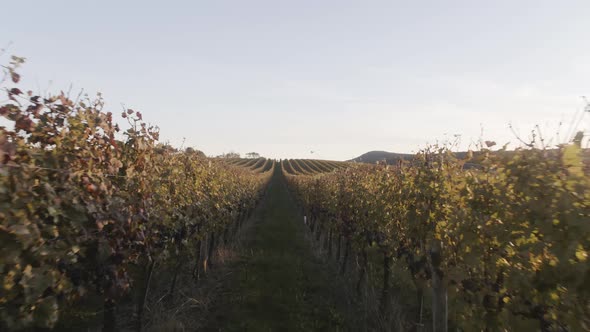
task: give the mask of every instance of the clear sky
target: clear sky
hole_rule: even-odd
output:
[[[371,150],[413,152],[427,144],[460,134],[463,148],[482,137],[503,143],[516,140],[508,128],[510,122],[525,136],[538,123],[547,137],[554,137],[560,120],[564,137],[573,116],[585,106],[582,95],[590,95],[590,1],[411,1],[279,0],[151,1],[3,1],[0,23],[0,48],[12,41],[7,53],[27,57],[22,85],[41,92],[84,88],[88,93],[103,92],[109,110],[119,113],[122,105],[143,112],[145,119],[160,126],[162,139],[178,147],[186,137],[185,146],[194,146],[211,156],[232,150],[241,153],[255,151],[267,157],[294,158],[348,159]],[[579,127],[590,129],[590,113]],[[0,60],[7,63],[6,53]]]

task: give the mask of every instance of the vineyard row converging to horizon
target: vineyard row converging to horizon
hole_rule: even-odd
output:
[[[120,114],[128,129],[122,129],[104,108],[102,97],[73,100],[64,93],[43,97],[16,88],[21,78],[16,70],[24,60],[14,56],[5,76],[16,86],[5,88],[9,100],[0,106],[0,115],[10,124],[0,128],[0,329],[52,328],[59,325],[62,313],[91,295],[102,299],[103,330],[117,330],[117,306],[132,301],[135,329],[143,329],[146,301],[156,264],[170,271],[169,296],[174,296],[179,270],[189,268],[196,281],[212,264],[212,253],[219,243],[231,243],[266,191],[271,176],[281,173],[304,214],[311,232],[336,258],[342,273],[352,269],[351,260],[356,257],[356,292],[372,282],[367,274],[375,253],[379,256],[381,291],[377,305],[381,316],[387,316],[392,307],[392,278],[406,283],[415,295],[406,305],[405,328],[419,330],[428,315],[436,332],[451,329],[491,331],[535,326],[543,331],[590,329],[590,162],[579,141],[551,149],[532,146],[514,151],[492,151],[487,145],[461,159],[446,146],[430,146],[396,165],[374,165],[307,159],[288,159],[278,162],[270,159],[208,158],[192,148],[180,151],[159,142],[159,128],[146,124],[141,113],[128,109]]]

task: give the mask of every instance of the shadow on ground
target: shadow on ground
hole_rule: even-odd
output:
[[[244,231],[242,245],[239,258],[228,268],[232,272],[224,283],[218,300],[214,305],[205,331],[342,331],[349,330],[351,326],[351,317],[347,313],[347,300],[337,282],[333,281],[334,272],[319,258],[313,254],[301,216],[289,192],[281,170],[277,169],[272,179],[267,193],[259,208]]]

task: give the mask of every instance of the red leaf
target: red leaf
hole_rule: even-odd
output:
[[[22,91],[19,89],[17,88],[13,88],[8,92],[12,95],[18,95],[22,94]]]
[[[18,83],[20,80],[21,76],[17,73],[13,71],[12,70],[11,75],[12,80],[14,83]]]

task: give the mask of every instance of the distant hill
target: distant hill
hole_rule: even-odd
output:
[[[404,160],[410,160],[413,156],[413,154],[404,154],[382,151],[371,151],[348,161],[352,162],[357,162],[374,164],[385,160],[389,165],[395,163],[401,159]]]
[[[356,162],[374,164],[385,161],[387,164],[392,165],[396,164],[401,160],[412,160],[415,154],[407,154],[397,153],[382,151],[371,151],[353,159],[349,160],[349,162]],[[464,165],[467,168],[477,167],[478,164],[477,157]],[[467,157],[467,152],[454,152],[455,156],[460,159],[463,159]],[[474,155],[477,156],[479,152],[475,152]]]

